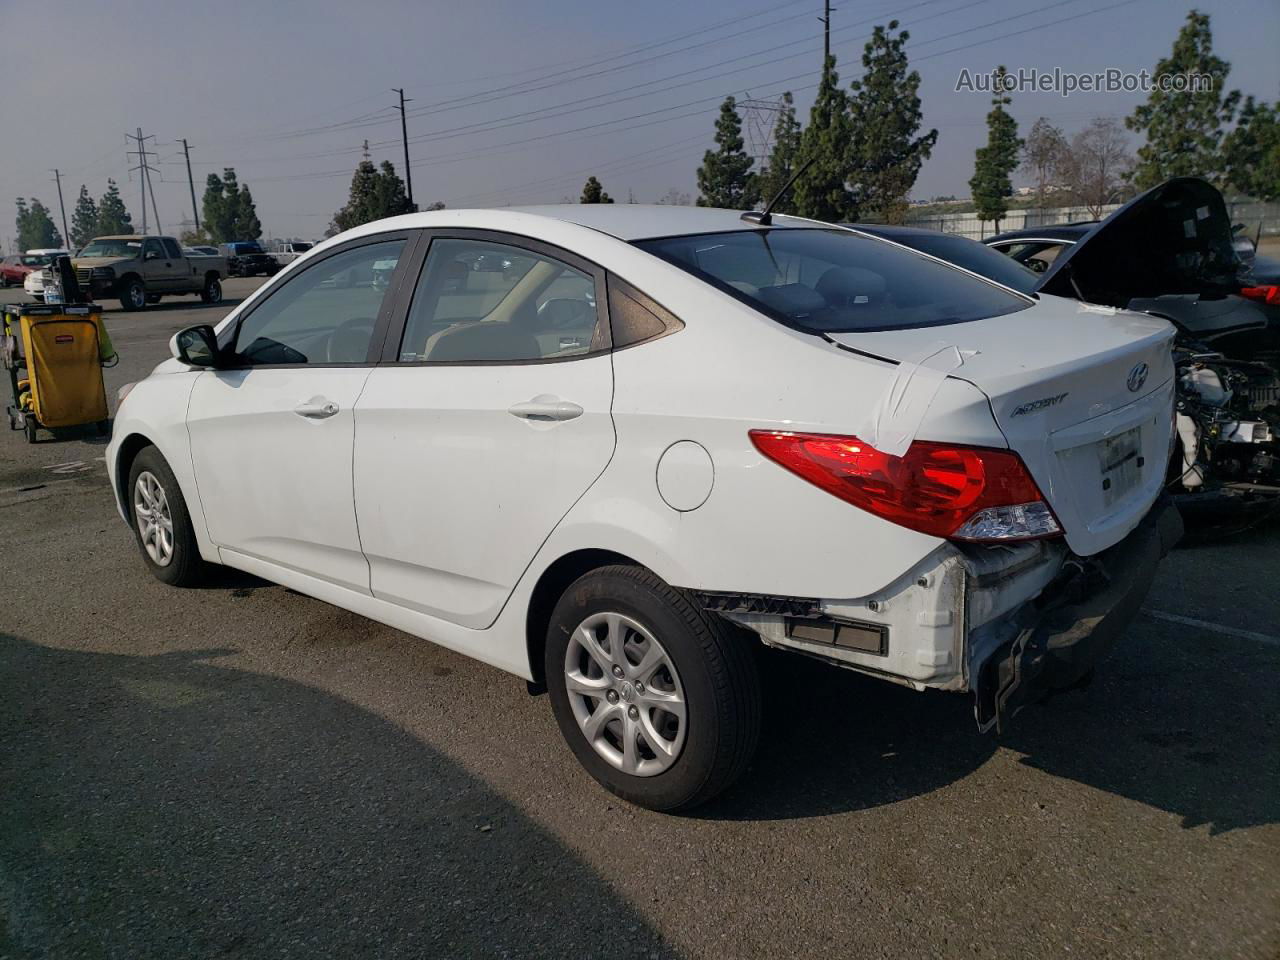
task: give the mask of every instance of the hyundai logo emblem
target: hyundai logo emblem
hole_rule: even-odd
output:
[[[1142,388],[1147,378],[1149,369],[1147,363],[1143,362],[1133,367],[1128,374],[1127,383],[1129,391],[1136,392]]]

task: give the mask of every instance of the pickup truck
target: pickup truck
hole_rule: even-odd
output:
[[[265,252],[261,245],[255,241],[246,241],[242,242],[230,242],[220,245],[220,251],[227,259],[229,275],[236,277],[251,277],[259,275],[271,276],[279,270],[279,265],[271,255]]]
[[[283,267],[304,254],[313,247],[314,243],[299,241],[277,243],[271,255],[279,266]]]
[[[226,258],[221,256],[189,256],[184,254],[177,240],[167,236],[119,235],[95,238],[85,245],[72,260],[80,286],[94,298],[118,298],[124,310],[138,310],[160,301],[162,296],[180,294],[198,294],[205,303],[219,303],[222,298],[221,278],[227,275]]]

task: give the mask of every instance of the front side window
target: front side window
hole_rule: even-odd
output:
[[[596,302],[594,277],[553,258],[521,248],[490,241],[465,239],[436,239],[432,243],[412,301],[399,355],[400,362],[497,362],[568,358],[600,349],[603,344]]]
[[[1058,241],[1033,240],[1006,244],[996,248],[1010,258],[1038,274],[1046,272],[1056,259],[1066,248],[1068,244]]]
[[[397,239],[357,247],[328,257],[289,278],[243,320],[238,330],[233,348],[239,362],[246,365],[287,364],[362,363],[367,359],[374,329],[406,241]]]
[[[966,322],[1015,312],[1031,305],[1028,300],[961,271],[875,239],[843,230],[782,228],[684,236],[641,241],[637,245],[744,301],[770,317],[807,332],[850,332],[911,328]]]
[[[162,259],[164,255],[163,249],[159,241],[155,239],[147,239],[144,243],[143,249],[144,253],[144,259],[151,260]]]

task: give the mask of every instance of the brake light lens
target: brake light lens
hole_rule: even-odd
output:
[[[840,499],[897,524],[938,537],[978,541],[1004,541],[1041,538],[1061,534],[1060,525],[1020,457],[1011,451],[915,440],[902,457],[885,454],[853,436],[751,430],[751,442],[767,458]]]
[[[1246,298],[1270,305],[1280,305],[1280,286],[1274,285],[1261,285],[1241,288],[1240,295]]]

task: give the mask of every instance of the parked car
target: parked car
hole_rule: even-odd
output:
[[[50,254],[38,253],[27,253],[18,255],[11,255],[0,260],[0,286],[8,287],[22,284],[26,276],[31,272],[40,270],[50,262],[52,258]]]
[[[223,257],[186,256],[175,238],[164,236],[121,235],[95,238],[85,245],[72,260],[80,286],[95,299],[118,298],[124,310],[140,310],[167,295],[198,294],[205,303],[219,303],[222,298],[221,278],[226,275],[226,263]]]
[[[309,242],[295,241],[277,243],[271,254],[278,266],[283,267],[311,249],[315,245]]]
[[[438,643],[544,686],[569,748],[597,781],[627,800],[660,810],[690,806],[721,792],[749,763],[761,720],[755,641],[921,689],[968,691],[981,729],[1004,726],[1023,705],[1081,683],[1141,604],[1160,558],[1180,533],[1178,515],[1160,499],[1173,424],[1172,326],[1142,314],[1086,312],[1056,297],[1033,298],[892,243],[782,215],[765,225],[719,209],[618,204],[415,214],[367,224],[334,238],[248,298],[218,324],[175,333],[171,358],[124,391],[105,458],[112,487],[147,568],[166,584],[195,584],[209,563],[236,567]],[[527,264],[520,272],[471,270],[478,259]],[[396,261],[390,284],[373,283],[374,264]]]
[[[55,257],[69,254],[68,250],[60,248],[41,248],[27,251],[27,256],[41,262],[40,266],[30,270],[26,273],[22,280],[24,292],[38,302],[43,302],[44,296],[44,287],[50,265]]]
[[[183,249],[185,253],[190,251],[190,255],[209,256],[223,256],[217,246],[209,245],[197,245]]]
[[[1139,196],[1103,221],[1017,231],[994,236],[984,243],[1036,271],[1032,292],[1073,298],[1103,307],[1136,310],[1170,320],[1179,330],[1175,351],[1178,374],[1178,435],[1169,480],[1183,512],[1224,520],[1243,511],[1254,518],[1280,509],[1280,298],[1274,285],[1259,284],[1239,258],[1225,202],[1213,186],[1196,178],[1177,178]]]
[[[270,254],[266,253],[257,241],[233,242],[222,244],[219,249],[221,254],[226,257],[230,276],[239,277],[250,277],[259,275],[272,276],[280,267]]]

